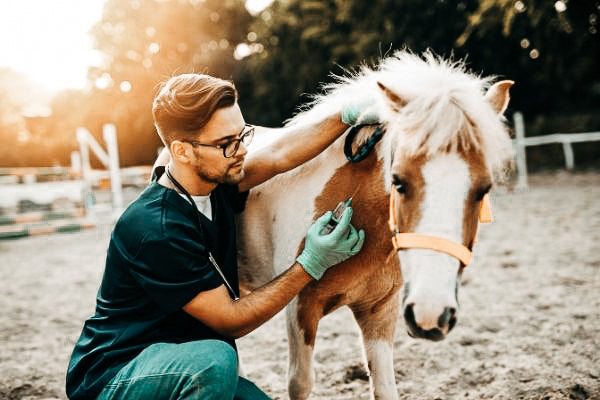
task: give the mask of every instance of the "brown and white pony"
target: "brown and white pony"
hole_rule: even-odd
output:
[[[354,76],[342,78],[314,102],[310,109],[297,115],[289,124],[315,121],[339,109],[351,99],[373,98],[385,133],[365,159],[359,162],[349,162],[343,151],[346,139],[355,153],[375,133],[375,127],[365,127],[352,137],[343,136],[313,160],[252,190],[245,211],[238,220],[240,280],[250,287],[257,287],[289,267],[302,249],[305,233],[315,218],[334,208],[338,202],[353,196],[353,225],[366,231],[366,240],[362,252],[328,271],[322,280],[311,283],[287,306],[287,323],[289,342],[289,393],[291,399],[307,399],[313,386],[312,357],[318,323],[322,317],[342,306],[350,307],[361,330],[373,399],[398,399],[392,356],[396,319],[403,314],[409,336],[434,340],[442,340],[456,323],[458,312],[457,292],[460,278],[474,244],[482,201],[498,177],[502,176],[512,155],[512,147],[502,115],[508,104],[511,81],[501,81],[490,87],[492,79],[478,77],[466,72],[463,64],[443,60],[429,53],[419,56],[406,52],[399,52],[380,63],[377,69],[364,68]],[[263,137],[256,140],[256,147],[273,137]],[[404,288],[402,301],[399,293]]]

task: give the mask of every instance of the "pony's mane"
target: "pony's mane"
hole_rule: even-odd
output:
[[[497,179],[503,177],[513,155],[512,145],[502,116],[497,114],[484,97],[494,77],[482,78],[467,72],[464,63],[445,60],[426,51],[421,57],[406,51],[400,51],[382,60],[376,70],[365,65],[356,72],[343,76],[336,76],[336,82],[323,87],[323,93],[319,95],[287,124],[295,124],[319,120],[342,109],[346,104],[370,97],[374,99],[379,114],[387,129],[382,149],[386,155],[391,152],[390,145],[400,143],[407,155],[432,155],[442,152],[452,152],[472,149],[481,150],[491,176]],[[395,107],[377,86],[379,81],[407,103],[401,107]]]

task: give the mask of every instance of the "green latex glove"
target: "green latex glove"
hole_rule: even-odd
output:
[[[348,103],[342,107],[341,115],[341,119],[343,123],[350,126],[358,124],[375,124],[381,122],[375,106],[375,100],[371,98]]]
[[[328,234],[322,234],[320,233],[330,220],[333,213],[329,211],[316,220],[309,229],[306,236],[304,251],[297,257],[296,261],[303,266],[304,270],[316,280],[320,279],[328,268],[341,262],[358,253],[361,249],[364,242],[365,234],[363,230],[357,231],[350,223],[352,215],[352,209],[350,206],[344,213],[335,229]]]

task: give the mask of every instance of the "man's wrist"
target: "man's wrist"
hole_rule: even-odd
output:
[[[300,254],[297,258],[295,264],[291,267],[298,270],[298,273],[306,277],[309,281],[314,280],[318,280],[322,277],[323,273],[319,274],[310,267],[310,264],[305,261]]]

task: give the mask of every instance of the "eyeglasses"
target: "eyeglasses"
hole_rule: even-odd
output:
[[[212,148],[222,149],[224,158],[229,158],[233,157],[237,152],[239,148],[241,142],[246,146],[250,144],[254,136],[255,126],[246,123],[244,129],[238,137],[231,140],[223,144],[208,144],[202,143],[195,141],[186,141],[194,146],[214,147]]]

